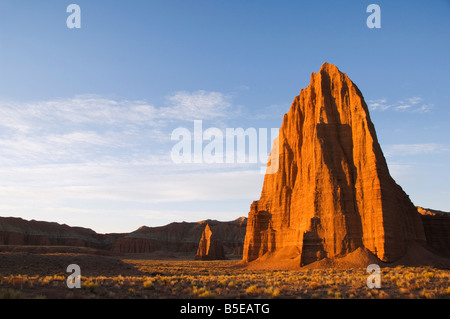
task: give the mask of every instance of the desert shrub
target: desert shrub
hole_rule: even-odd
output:
[[[200,298],[214,298],[216,297],[215,293],[211,292],[211,291],[204,287],[199,288],[195,286],[193,288],[193,294]]]
[[[203,298],[215,298],[216,296],[216,294],[215,293],[210,291],[206,289],[205,290],[205,291],[199,294],[198,297]]]
[[[270,287],[266,289],[265,292],[268,295],[275,298],[279,296],[280,292],[280,290],[278,288]]]
[[[225,287],[226,285],[227,287],[228,279],[226,278],[220,278],[218,282],[220,285]]]
[[[46,285],[50,283],[53,279],[53,277],[51,276],[45,276],[40,278],[39,277],[39,282],[44,285]]]
[[[249,294],[253,294],[257,293],[258,289],[259,288],[255,285],[253,285],[249,286],[246,290],[246,293]]]
[[[125,279],[122,275],[119,275],[115,277],[114,276],[113,281],[118,283],[120,284],[124,284],[123,283]]]
[[[91,292],[93,292],[98,288],[98,284],[93,282],[94,281],[86,281],[81,284],[81,288],[87,290]]]
[[[309,286],[309,289],[314,290],[315,290],[322,287],[322,285],[316,282],[310,282],[308,286]]]
[[[411,291],[407,288],[400,287],[402,288],[399,289],[400,293],[405,294],[409,294],[410,292]]]
[[[433,299],[435,296],[435,294],[431,291],[424,289],[421,293],[422,296],[427,299]]]
[[[22,287],[25,282],[27,281],[27,277],[26,276],[18,275],[13,275],[9,277],[7,283],[14,286],[18,286]]]
[[[0,299],[17,299],[21,298],[21,293],[22,292],[11,289],[8,289],[0,291]]]
[[[428,272],[424,272],[423,275],[425,278],[430,279],[434,278],[435,277],[435,273],[430,271],[426,271]]]
[[[151,280],[148,280],[144,281],[143,285],[144,289],[152,289],[153,287],[153,281]]]

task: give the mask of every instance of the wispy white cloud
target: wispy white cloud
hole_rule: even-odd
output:
[[[412,105],[416,105],[421,103],[423,102],[423,98],[419,97],[414,97],[406,99],[406,102]]]
[[[423,113],[429,112],[433,108],[433,104],[425,104],[423,98],[415,96],[415,97],[408,98],[392,103],[388,103],[388,100],[384,98],[383,99],[369,100],[367,101],[370,111],[384,111],[389,110],[414,112]]]
[[[416,112],[422,113],[426,113],[432,110],[434,106],[431,104],[422,104],[422,105],[414,110]]]
[[[155,116],[156,108],[142,101],[132,101],[107,99],[99,96],[87,95],[82,95],[67,99],[58,99],[46,101],[28,102],[22,102],[0,101],[0,126],[11,129],[17,129],[17,133],[25,133],[49,130],[84,124],[85,125],[92,124],[99,126],[108,125],[123,125],[131,122],[135,125],[145,123],[151,123]]]
[[[166,119],[187,120],[207,120],[217,118],[221,118],[230,114],[231,103],[230,100],[230,96],[219,92],[209,92],[201,90],[200,91],[192,92],[183,91],[177,92],[167,97],[169,106],[165,107],[159,109],[159,116]]]
[[[102,218],[110,212],[120,214],[121,220],[158,215],[159,220],[171,218],[163,214],[171,213],[178,221],[185,211],[182,202],[202,201],[251,200],[257,197],[258,187],[263,176],[259,172],[260,165],[176,164],[171,161],[170,151],[174,143],[171,139],[171,131],[182,123],[194,119],[226,121],[231,117],[236,109],[228,95],[217,92],[198,91],[194,92],[180,91],[168,96],[163,106],[156,106],[145,101],[112,99],[93,95],[84,95],[66,99],[31,102],[0,101],[0,216],[49,216],[47,220],[76,220],[87,220],[84,225]],[[158,209],[154,205],[170,205],[166,203],[180,208]],[[188,219],[196,215],[190,210]],[[245,215],[246,206],[241,215]]]
[[[2,203],[10,202],[13,198],[32,202],[38,199],[53,197],[58,200],[105,200],[119,202],[135,202],[147,203],[176,202],[204,200],[250,199],[257,196],[259,190],[254,185],[262,180],[263,176],[256,170],[244,170],[236,171],[230,170],[205,174],[201,171],[172,174],[161,173],[155,165],[129,164],[125,163],[112,165],[96,163],[74,165],[51,165],[27,167],[0,168],[0,174],[2,181],[0,188],[0,198]],[[236,184],[238,177],[240,182]]]
[[[28,163],[36,163],[62,161],[80,161],[94,156],[101,157],[102,153],[105,155],[115,149],[128,147],[125,141],[120,134],[112,132],[101,134],[91,131],[75,131],[75,132],[56,134],[30,135],[32,136],[17,135],[7,138],[0,138],[0,164]]]
[[[32,163],[65,162],[99,160],[112,157],[132,157],[147,156],[149,152],[155,154],[156,146],[170,146],[170,131],[175,122],[199,119],[209,120],[218,119],[222,120],[231,114],[232,105],[230,97],[219,92],[198,91],[194,92],[181,91],[168,95],[166,105],[157,107],[145,101],[137,100],[113,99],[95,95],[81,95],[66,99],[56,99],[45,101],[28,102],[0,101],[0,165],[20,162],[28,164]]]
[[[117,100],[95,95],[80,95],[73,98],[31,102],[0,101],[0,126],[20,132],[26,132],[44,129],[48,127],[53,128],[65,125],[92,124],[97,126],[110,125],[118,126],[123,125],[157,125],[156,120],[177,120],[190,121],[194,119],[201,119],[205,120],[229,116],[232,105],[230,96],[219,92],[209,92],[201,90],[193,92],[182,91],[173,93],[167,97],[167,105],[157,107],[141,100]]]
[[[444,153],[450,152],[450,145],[434,143],[425,143],[421,144],[400,144],[386,145],[383,149],[386,157],[420,155],[428,154],[428,155]]]
[[[409,104],[403,104],[396,106],[395,109],[398,110],[406,110],[412,108],[413,105]]]
[[[368,100],[367,102],[370,110],[385,110],[390,108],[391,106],[387,104],[387,100],[385,99],[379,99],[375,100]]]
[[[211,202],[244,200],[249,203],[258,196],[263,177],[258,170],[225,170],[213,172],[201,170],[193,171],[186,170],[176,171],[163,166],[167,163],[149,160],[148,162],[122,163],[114,161],[98,163],[60,164],[32,166],[0,167],[0,216],[18,216],[44,220],[71,222],[75,225],[82,225],[103,231],[99,226],[112,227],[107,223],[116,215],[120,215],[121,223],[115,226],[116,231],[132,230],[136,226],[162,224],[172,221],[194,220],[223,217],[226,221],[226,216],[244,216],[248,207],[234,211],[232,215],[223,214],[224,207],[214,207],[209,211],[205,211],[201,214],[192,208],[186,208],[186,202],[205,201]],[[104,223],[97,221],[98,215],[103,215]]]

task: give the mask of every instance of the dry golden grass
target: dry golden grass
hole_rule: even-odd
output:
[[[370,289],[366,286],[367,274],[364,269],[331,270],[317,269],[313,270],[281,271],[248,270],[236,267],[237,261],[167,261],[127,259],[123,261],[139,270],[142,275],[130,276],[119,274],[115,276],[81,276],[82,289],[68,289],[66,283],[67,275],[59,274],[43,276],[16,275],[0,276],[0,298],[173,298],[320,298],[335,299],[360,298],[425,298],[450,298],[450,271],[436,269],[429,267],[407,267],[385,268],[381,269],[381,289]]]

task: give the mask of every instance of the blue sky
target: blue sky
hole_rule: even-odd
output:
[[[251,202],[259,198],[263,176],[259,172],[261,164],[174,164],[171,160],[171,132],[178,127],[193,129],[193,120],[203,120],[203,128],[278,128],[293,99],[325,61],[336,65],[358,85],[365,98],[392,175],[417,205],[450,211],[450,128],[450,62],[450,1],[318,1],[189,0],[177,1],[46,1],[0,0],[0,215],[52,221],[91,228],[99,232],[127,232],[144,225],[155,226],[175,221],[196,221],[208,218],[230,220],[247,215]],[[81,29],[68,29],[66,7],[73,2],[81,7]],[[368,29],[366,7],[373,2],[381,7],[381,29]]]

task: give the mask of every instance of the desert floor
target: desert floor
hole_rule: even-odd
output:
[[[239,267],[239,260],[211,261],[196,261],[183,259],[163,260],[148,259],[145,255],[113,256],[94,255],[75,253],[0,252],[0,298],[38,299],[82,299],[89,298],[114,299],[201,298],[238,298],[243,299],[270,298],[295,298],[306,299],[317,298],[348,299],[352,298],[363,299],[373,298],[404,299],[414,298],[437,299],[450,299],[450,270],[444,270],[431,267],[407,267],[381,268],[381,287],[371,289],[367,287],[368,274],[365,269],[327,270],[319,269],[279,271],[269,270],[252,270]],[[69,289],[66,283],[68,277],[71,273],[65,272],[69,264],[78,264],[81,270],[81,288]]]

